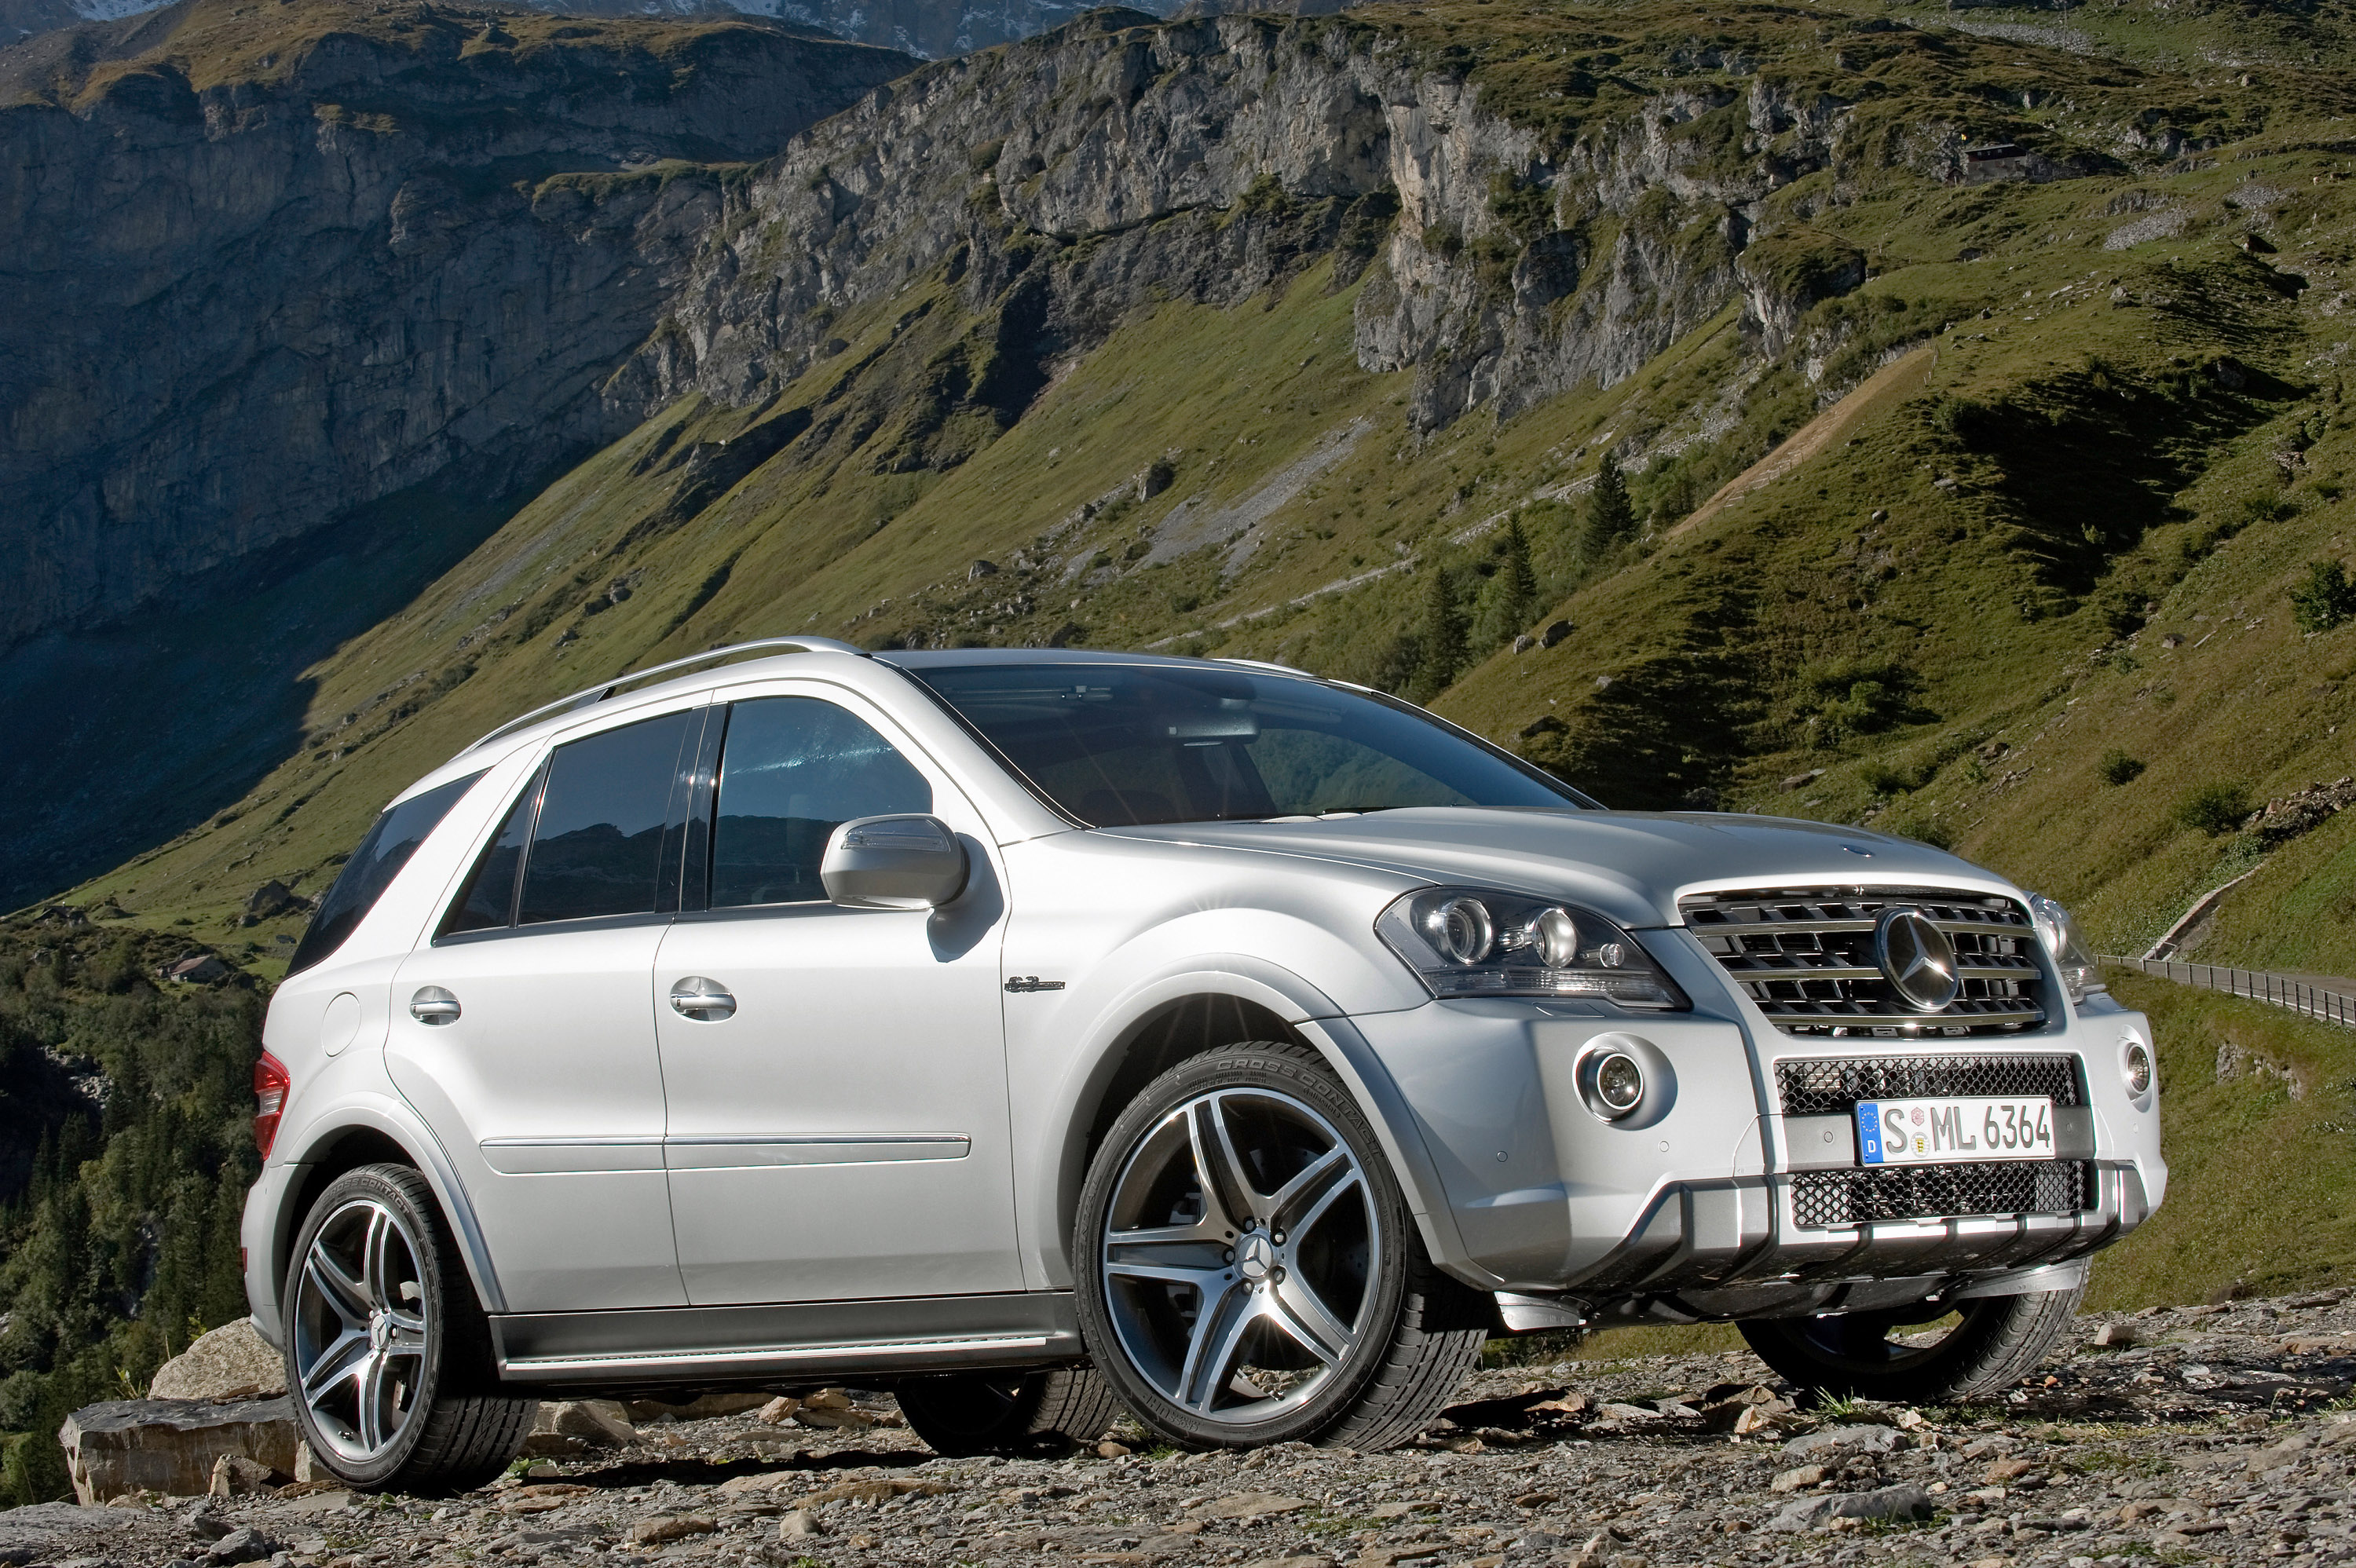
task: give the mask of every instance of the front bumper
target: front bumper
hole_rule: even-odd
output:
[[[1436,1261],[1478,1288],[1566,1301],[1580,1317],[1683,1319],[1779,1316],[1997,1289],[2022,1270],[2054,1270],[2037,1278],[2068,1283],[2087,1255],[2131,1232],[2164,1196],[2156,1091],[2133,1101],[2115,1065],[2128,1038],[2151,1042],[2147,1021],[2097,997],[2033,1032],[1925,1041],[1789,1036],[1711,981],[1714,964],[1676,976],[1699,1001],[1692,1013],[1640,1015],[1583,1002],[1457,1001],[1352,1019],[1398,1089],[1440,1189],[1422,1199],[1450,1215],[1457,1254]],[[1860,1168],[1847,1115],[1785,1115],[1781,1062],[1917,1058],[1971,1062],[1979,1058],[2066,1059],[2082,1104],[2057,1118],[2059,1160],[1997,1172],[1991,1167],[1947,1166],[1922,1189],[1890,1191],[1891,1177]],[[1632,1050],[1646,1067],[1647,1096],[1632,1115],[1610,1122],[1590,1111],[1581,1089],[1582,1063],[1600,1049]],[[1916,1215],[1948,1204],[2007,1212]]]

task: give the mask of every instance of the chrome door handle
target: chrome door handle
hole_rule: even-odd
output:
[[[426,1026],[444,1026],[457,1021],[462,1010],[459,1002],[452,993],[439,987],[427,986],[420,988],[413,994],[409,1009],[413,1019]]]
[[[705,977],[691,976],[679,980],[670,990],[669,1002],[675,1011],[693,1021],[722,1021],[734,1015],[736,1006],[734,997],[717,982]]]

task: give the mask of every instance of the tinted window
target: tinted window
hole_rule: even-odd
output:
[[[497,837],[479,859],[462,894],[442,927],[444,934],[507,926],[511,923],[516,880],[546,774],[545,768],[535,773],[512,807]]]
[[[710,903],[719,907],[824,900],[819,868],[830,835],[842,821],[871,816],[932,811],[929,784],[877,731],[856,716],[829,702],[804,697],[741,701],[732,708],[722,759],[714,829]]]
[[[289,976],[314,965],[336,951],[362,920],[426,837],[482,774],[477,773],[446,784],[396,805],[380,813],[321,901],[289,964]]]
[[[1523,763],[1408,707],[1301,678],[1181,667],[1041,664],[926,667],[912,671],[992,742],[1033,783],[1071,815],[1096,826],[1250,818],[1414,806],[1572,807],[1592,803]]]
[[[519,904],[519,924],[655,912],[659,906],[662,852],[683,743],[699,712],[689,710],[632,724],[560,747],[553,752],[526,864]]]

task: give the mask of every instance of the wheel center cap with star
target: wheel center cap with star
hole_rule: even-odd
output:
[[[391,1324],[389,1316],[380,1312],[371,1315],[369,1327],[369,1336],[372,1349],[380,1352],[390,1347],[392,1336]]]
[[[1273,1268],[1275,1261],[1275,1247],[1265,1233],[1256,1233],[1247,1237],[1237,1249],[1237,1264],[1239,1271],[1246,1278],[1256,1281],[1267,1277]]]

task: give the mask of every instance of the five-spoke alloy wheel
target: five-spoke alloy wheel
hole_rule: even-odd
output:
[[[360,1466],[382,1457],[418,1410],[434,1327],[426,1315],[416,1239],[400,1215],[375,1197],[353,1196],[327,1215],[312,1235],[294,1284],[294,1312],[288,1324],[300,1394],[314,1427],[337,1459]]]
[[[1477,1355],[1485,1319],[1476,1297],[1431,1268],[1366,1118],[1311,1049],[1289,1043],[1232,1046],[1182,1063],[1140,1093],[1100,1145],[1083,1193],[1076,1246],[1083,1331],[1097,1361],[1142,1423],[1172,1440],[1196,1445],[1245,1445],[1299,1438],[1376,1448],[1411,1437],[1453,1390]]]
[[[291,1256],[283,1301],[287,1371],[299,1425],[313,1454],[330,1472],[355,1487],[425,1494],[466,1489],[487,1481],[513,1459],[529,1430],[536,1403],[501,1395],[493,1380],[487,1322],[426,1182],[414,1168],[390,1164],[359,1167],[337,1178],[314,1200]]]

